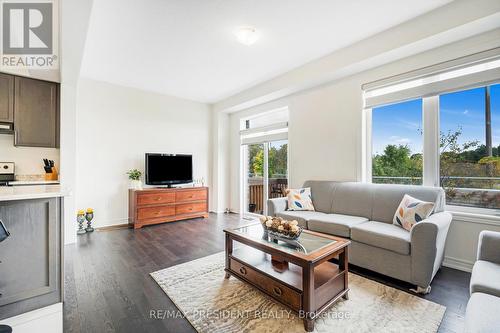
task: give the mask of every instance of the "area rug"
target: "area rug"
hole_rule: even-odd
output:
[[[178,308],[181,313],[159,312],[155,315],[161,319],[180,316],[186,318],[198,332],[215,332],[219,333],[240,332],[304,332],[303,323],[299,316],[256,289],[233,277],[224,279],[224,251],[213,255],[151,273],[151,275]],[[446,307],[351,273],[349,273],[349,300],[341,300],[324,312],[316,321],[315,332],[420,332],[436,332],[444,315]]]

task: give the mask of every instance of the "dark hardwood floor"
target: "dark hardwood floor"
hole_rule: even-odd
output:
[[[200,219],[168,223],[144,228],[139,230],[121,229],[106,231],[98,231],[78,237],[77,244],[65,246],[65,281],[64,332],[177,332],[196,332],[186,319],[180,318],[158,319],[150,318],[150,312],[156,310],[176,311],[176,307],[149,275],[150,272],[213,254],[224,250],[224,228],[235,227],[240,224],[239,215],[211,214],[207,220]],[[446,306],[447,310],[439,331],[444,332],[461,332],[468,295],[468,289],[470,274],[443,267],[438,273],[433,281],[431,293],[424,298]],[[356,267],[349,266],[353,272],[403,290],[408,290],[411,286],[399,281]]]

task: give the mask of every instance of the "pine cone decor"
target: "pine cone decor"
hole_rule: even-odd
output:
[[[278,227],[281,226],[281,221],[277,220],[278,219],[273,219],[272,222],[272,227],[270,228],[278,230],[276,229],[280,228]]]
[[[302,232],[302,228],[298,224],[297,220],[288,221],[280,217],[260,216],[260,221],[265,231],[287,239],[294,240],[298,238]]]

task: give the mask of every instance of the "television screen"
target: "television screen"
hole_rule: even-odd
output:
[[[166,154],[146,153],[146,184],[153,185],[166,185],[186,183],[192,182],[192,155],[170,154]]]

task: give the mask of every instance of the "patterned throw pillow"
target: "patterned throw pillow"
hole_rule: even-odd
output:
[[[311,188],[301,188],[299,189],[288,189],[287,192],[288,206],[288,210],[299,211],[314,211],[315,209],[312,202],[311,192]]]
[[[416,224],[427,218],[432,212],[434,207],[434,203],[426,202],[420,200],[405,194],[394,216],[393,220],[393,224],[401,227],[409,231]]]

